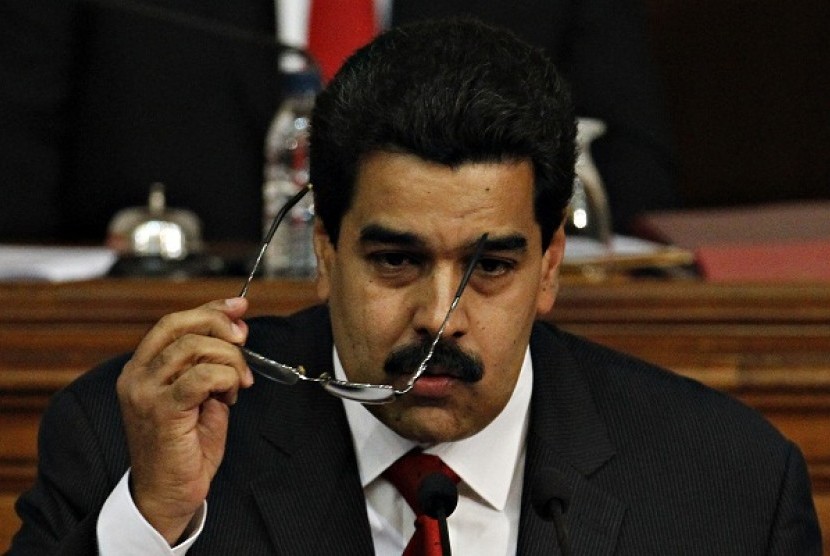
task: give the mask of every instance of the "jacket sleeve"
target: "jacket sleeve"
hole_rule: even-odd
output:
[[[785,555],[822,556],[822,539],[815,508],[811,493],[810,481],[805,460],[798,447],[792,444],[784,476],[782,480],[778,505],[769,540],[767,554],[771,556]]]
[[[96,554],[96,522],[103,503],[117,482],[112,476],[114,469],[108,469],[103,456],[106,446],[91,425],[88,413],[73,392],[65,390],[57,395],[44,415],[41,425],[38,444],[39,458],[37,477],[34,486],[20,497],[15,507],[23,524],[13,540],[9,554],[30,556],[61,554],[73,555]],[[116,414],[111,420],[117,428],[121,424]],[[115,443],[121,442],[114,435]]]

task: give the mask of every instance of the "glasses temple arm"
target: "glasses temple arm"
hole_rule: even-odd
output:
[[[310,183],[305,186],[283,205],[274,218],[261,246],[255,262],[245,283],[238,297],[246,297],[251,282],[272,239],[279,225],[282,221],[287,213],[313,188]]]

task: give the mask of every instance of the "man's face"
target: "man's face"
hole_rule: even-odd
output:
[[[383,370],[391,353],[429,344],[441,325],[480,235],[489,233],[486,246],[458,306],[443,334],[447,344],[481,363],[482,374],[476,380],[464,379],[450,359],[438,358],[410,392],[385,405],[367,406],[384,424],[404,437],[427,443],[457,440],[479,432],[501,412],[511,395],[519,374],[535,315],[550,310],[556,294],[557,272],[564,248],[564,235],[561,228],[544,250],[533,210],[533,174],[531,162],[466,163],[454,169],[402,153],[377,152],[366,157],[360,165],[352,206],[343,218],[336,250],[320,224],[315,229],[315,247],[319,261],[318,292],[330,305],[334,338],[346,374],[350,381],[404,386],[416,363],[403,374]]]

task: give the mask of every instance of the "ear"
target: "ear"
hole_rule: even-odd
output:
[[[321,301],[327,301],[331,290],[331,274],[333,269],[335,254],[335,249],[321,221],[318,218],[315,222],[313,234],[313,245],[317,263],[316,287],[318,296]]]
[[[537,315],[543,315],[549,312],[553,307],[558,292],[559,284],[559,274],[560,266],[564,256],[565,244],[565,240],[564,222],[553,235],[549,244],[543,255],[539,289],[537,300]]]

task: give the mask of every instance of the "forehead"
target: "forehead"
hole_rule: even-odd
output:
[[[414,155],[401,153],[375,152],[362,159],[357,175],[352,203],[342,222],[344,233],[350,228],[357,233],[366,226],[377,225],[443,241],[453,238],[458,241],[468,241],[484,232],[529,235],[536,227],[533,208],[533,170],[530,160],[512,160],[500,162],[471,162],[452,167],[422,159]]]

